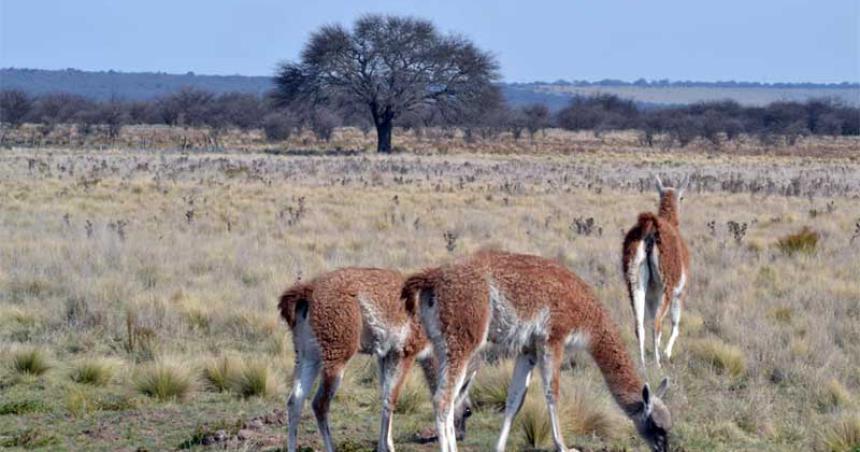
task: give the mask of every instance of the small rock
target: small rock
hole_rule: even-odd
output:
[[[775,384],[779,384],[786,380],[786,375],[785,373],[782,369],[776,368],[772,370],[770,377],[770,381]]]
[[[255,430],[259,430],[263,428],[264,424],[262,420],[258,418],[255,418],[248,422],[245,427],[248,429]]]
[[[226,441],[229,437],[229,436],[226,431],[227,430],[219,430],[214,433],[214,438],[215,442],[222,442]]]
[[[246,441],[250,439],[254,436],[254,432],[248,429],[243,429],[239,431],[237,435],[238,439],[242,441]]]

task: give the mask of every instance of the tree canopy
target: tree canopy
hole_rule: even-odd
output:
[[[437,114],[447,117],[467,114],[480,109],[487,99],[499,99],[494,82],[498,79],[497,64],[493,56],[479,49],[463,36],[441,34],[430,21],[408,17],[369,15],[358,19],[351,30],[339,25],[324,26],[312,34],[301,55],[300,62],[284,62],[276,72],[274,98],[281,105],[305,104],[312,107],[322,105],[328,108],[349,108],[362,107],[377,129],[378,152],[390,152],[393,126],[397,119],[408,114]]]

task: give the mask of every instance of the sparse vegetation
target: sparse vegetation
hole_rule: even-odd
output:
[[[674,179],[693,173],[693,185],[681,209],[694,267],[677,350],[659,373],[673,379],[665,401],[676,416],[673,443],[686,450],[824,450],[824,435],[858,409],[858,289],[851,265],[860,259],[857,241],[848,246],[858,216],[850,201],[860,193],[860,164],[848,158],[798,160],[776,155],[701,155],[691,151],[664,153],[637,147],[636,136],[626,132],[578,133],[549,130],[536,132],[533,143],[547,155],[500,155],[530,146],[528,137],[484,141],[477,129],[467,148],[454,130],[446,155],[289,154],[221,152],[140,152],[54,149],[49,153],[14,147],[0,154],[0,238],[0,286],[0,440],[5,444],[29,428],[49,422],[59,442],[44,447],[69,449],[174,448],[189,440],[230,449],[280,447],[285,436],[284,387],[293,371],[292,341],[275,308],[277,294],[287,285],[341,265],[419,269],[490,246],[554,257],[588,281],[619,326],[632,356],[637,354],[627,293],[617,268],[619,235],[654,198],[650,175],[655,171]],[[571,368],[562,372],[562,424],[568,444],[583,450],[623,450],[643,447],[612,400],[591,360],[582,353]],[[372,449],[378,427],[377,362],[362,355],[349,365],[331,412],[337,441]],[[475,409],[463,449],[486,450],[495,444],[511,372],[511,361],[495,356],[479,370],[472,394]],[[398,449],[435,448],[412,444],[414,433],[432,425],[432,406],[416,368],[403,390],[393,431]],[[774,243],[804,226],[810,207],[827,206],[832,199],[838,207],[810,224],[820,236],[813,259],[787,257]],[[53,368],[38,376],[15,369],[15,354],[33,349]],[[365,139],[359,131],[338,129],[328,148],[356,149]],[[409,132],[397,135],[427,152],[444,152],[434,140],[421,141]],[[530,397],[543,417],[540,373],[533,374]],[[112,379],[84,363],[116,362]],[[313,135],[296,131],[289,142],[316,147]],[[740,246],[725,223],[748,224]],[[149,131],[128,125],[117,139],[148,136]],[[300,446],[320,449],[319,435],[302,435]],[[242,385],[231,386],[247,363],[252,369]],[[446,250],[447,231],[457,232],[453,253]],[[219,137],[222,148],[234,145],[230,132]],[[309,406],[301,428],[314,429]],[[103,385],[72,382],[78,368],[81,381],[106,381]],[[791,152],[814,152],[801,140]],[[841,138],[820,145],[847,148]],[[461,154],[472,148],[496,155]],[[524,440],[518,423],[511,439]],[[128,221],[121,239],[118,221]],[[534,440],[542,441],[536,420]],[[198,379],[206,391],[194,391]]]

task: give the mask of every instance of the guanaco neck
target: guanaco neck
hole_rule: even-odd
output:
[[[674,226],[678,226],[679,225],[677,196],[674,190],[666,192],[660,196],[660,200],[658,214],[659,217],[667,221]]]
[[[601,311],[591,328],[589,346],[589,351],[601,372],[610,392],[620,407],[630,416],[634,414],[641,408],[642,398],[641,394],[644,384],[619,334],[618,328],[605,312]]]

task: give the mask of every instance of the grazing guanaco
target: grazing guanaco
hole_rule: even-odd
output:
[[[634,315],[641,362],[645,367],[645,321],[647,316],[653,323],[654,357],[656,365],[660,367],[660,348],[662,332],[662,324],[667,312],[671,312],[672,331],[665,350],[666,357],[671,358],[672,350],[679,333],[679,328],[689,273],[690,258],[687,246],[681,235],[679,225],[679,205],[689,182],[688,177],[676,188],[664,186],[659,176],[655,176],[656,187],[660,196],[658,213],[640,212],[636,225],[625,235],[622,252],[623,273]]]
[[[408,310],[418,312],[436,354],[440,369],[434,406],[441,450],[445,452],[458,450],[454,433],[454,396],[465,383],[468,365],[488,342],[504,348],[516,355],[515,367],[507,395],[503,426],[496,447],[496,451],[504,451],[513,421],[523,402],[533,368],[538,366],[543,383],[554,443],[557,450],[565,450],[558,414],[560,369],[568,349],[579,346],[587,349],[600,369],[608,387],[618,404],[635,423],[640,434],[656,452],[668,450],[668,431],[672,424],[670,413],[661,400],[669,381],[664,380],[655,394],[642,380],[621,338],[617,327],[587,284],[559,263],[539,257],[494,251],[481,251],[475,255],[442,267],[423,271],[407,278],[402,295]]]
[[[345,268],[321,275],[309,282],[295,284],[282,294],[278,305],[281,315],[291,329],[296,357],[292,388],[287,402],[288,420],[288,451],[296,451],[298,429],[303,403],[319,373],[323,375],[312,404],[326,451],[333,452],[335,448],[329,426],[329,409],[349,360],[358,353],[373,354],[378,360],[382,402],[381,423],[378,446],[378,451],[393,451],[392,418],[401,387],[414,361],[418,358],[431,390],[435,390],[437,369],[430,345],[417,318],[406,311],[400,297],[404,279],[400,273],[390,270],[366,268]],[[465,419],[471,413],[469,401],[463,396],[458,402],[457,419],[458,434],[465,434]]]

